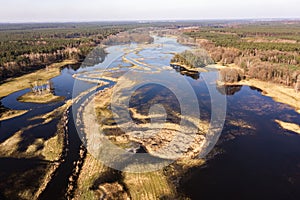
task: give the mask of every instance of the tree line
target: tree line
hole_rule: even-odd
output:
[[[235,26],[223,28],[213,28],[211,27],[198,30],[200,31],[184,33],[184,37],[189,36],[193,43],[207,50],[214,61],[224,65],[233,64],[233,63],[243,69],[243,71],[238,71],[234,70],[230,71],[223,70],[224,79],[229,79],[229,82],[236,81],[246,76],[265,81],[269,81],[282,84],[289,86],[295,86],[300,78],[300,43],[298,42],[300,31],[300,25],[272,24],[271,22],[267,25],[253,24],[249,25]]]
[[[109,36],[127,30],[132,27],[123,25],[117,26],[105,26],[105,27],[93,25],[94,26],[78,25],[65,28],[60,27],[52,28],[47,28],[37,29],[36,27],[23,29],[12,30],[10,29],[1,30],[1,25],[0,28],[0,82],[5,80],[5,79],[27,73],[34,70],[43,68],[47,65],[67,59],[73,59],[81,62],[91,50]]]

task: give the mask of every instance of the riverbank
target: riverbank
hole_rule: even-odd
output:
[[[162,170],[156,172],[144,173],[134,173],[120,172],[105,166],[105,165],[88,153],[84,161],[78,180],[78,187],[75,193],[75,199],[80,199],[84,198],[88,199],[111,198],[113,199],[117,198],[126,199],[130,197],[132,199],[149,199],[153,200],[159,198],[166,197],[175,198],[176,193],[175,188],[168,182],[168,178],[164,175]],[[88,149],[91,149],[94,141],[92,132],[98,130],[98,126],[90,125],[97,123],[97,117],[93,114],[95,111],[95,100],[91,98],[91,101],[87,101],[84,107],[83,119],[87,141]]]
[[[2,121],[14,118],[22,115],[27,113],[29,111],[25,110],[8,110],[10,109],[6,110],[0,113],[0,121]]]
[[[29,74],[23,75],[19,77],[9,79],[5,82],[0,85],[0,99],[13,93],[27,88],[31,88],[33,83],[37,81],[40,83],[47,83],[51,79],[55,77],[60,75],[60,69],[66,65],[79,63],[75,60],[66,60],[61,62],[51,64],[47,68],[38,70]],[[61,101],[65,98],[56,96],[51,94],[39,95],[35,95],[30,92],[18,98],[18,100],[22,102],[39,103],[45,103],[45,104],[58,101]],[[0,111],[0,121],[11,119],[22,115],[28,112],[27,110],[11,110],[6,108]]]
[[[23,167],[8,178],[10,182],[11,187],[5,187],[2,192],[7,196],[13,196],[13,199],[39,199],[39,196],[53,176],[58,167],[63,161],[64,148],[66,143],[65,139],[66,131],[65,127],[68,121],[65,113],[59,121],[56,132],[48,138],[40,138],[36,137],[30,144],[28,144],[24,150],[20,150],[21,144],[25,143],[24,135],[29,131],[41,125],[40,123],[31,125],[22,129],[0,144],[0,156],[8,160],[21,160],[26,163],[17,163]],[[26,162],[36,163],[27,169]],[[21,188],[16,195],[14,189],[14,188]]]
[[[197,67],[199,68],[196,68],[190,67],[184,64],[175,62],[171,62],[170,65],[173,66],[178,66],[183,68],[188,71],[195,72],[207,72],[207,70],[203,68]]]
[[[51,79],[59,75],[60,75],[60,68],[66,65],[75,64],[79,62],[75,60],[66,60],[61,62],[50,64],[47,68],[38,70],[29,74],[23,75],[19,77],[15,78],[8,79],[7,81],[0,85],[0,98],[2,98],[10,94],[27,88],[31,88],[33,83],[36,81],[42,82],[46,82]]]
[[[275,122],[279,124],[281,127],[282,128],[286,130],[294,132],[298,134],[300,134],[300,127],[299,125],[294,123],[286,122],[279,120],[275,120]]]
[[[108,107],[112,96],[113,86],[98,92],[99,93],[87,100],[82,106],[82,120],[86,136],[87,144],[87,148],[89,152],[98,151],[99,145],[95,145],[96,141],[102,140],[94,136],[101,128],[106,134],[108,139],[114,144],[122,148],[129,148],[130,144],[135,143],[140,144],[149,154],[159,157],[165,157],[169,155],[168,151],[173,152],[183,147],[182,153],[186,158],[178,161],[173,164],[155,172],[143,173],[134,173],[124,172],[116,174],[115,170],[110,170],[106,167],[98,160],[88,153],[83,164],[77,183],[78,187],[75,193],[75,199],[79,199],[82,197],[90,199],[99,199],[99,197],[106,197],[129,196],[133,199],[155,199],[159,198],[174,199],[180,197],[179,188],[179,182],[188,170],[197,166],[203,165],[204,161],[191,158],[199,154],[202,138],[201,134],[194,137],[196,141],[190,141],[183,136],[189,133],[180,132],[180,128],[177,124],[171,123],[165,123],[164,129],[158,132],[159,127],[148,124],[140,125],[140,128],[149,130],[142,134],[146,135],[139,136],[135,135],[135,131],[119,134],[118,128],[114,125],[115,123],[112,118],[112,114]],[[148,116],[143,115],[132,108],[130,111],[134,119],[141,120],[151,118],[159,118],[159,115],[152,114]],[[197,130],[207,130],[208,124],[183,116],[183,118],[193,124],[197,125]],[[135,168],[134,164],[127,164],[123,170]],[[176,133],[180,139],[172,142],[177,144],[170,144]],[[164,152],[155,152],[165,146],[168,146]],[[186,142],[190,147],[185,153]],[[118,125],[121,127],[130,125],[122,123]],[[121,95],[118,99],[126,98]],[[129,80],[127,84],[133,84]],[[188,132],[188,128],[182,128]]]
[[[296,112],[300,113],[300,93],[296,93],[296,92],[293,88],[278,84],[259,80],[250,78],[251,79],[242,80],[238,82],[230,83],[226,83],[218,81],[218,85],[223,85],[227,86],[232,85],[243,85],[257,88],[261,90],[262,90],[262,94],[266,96],[271,97],[274,101],[289,105],[289,106],[293,107],[296,111]],[[220,70],[225,68],[227,67],[223,66],[219,64],[210,66],[208,67]],[[236,65],[232,64],[226,68],[235,68],[241,69],[236,66]]]
[[[241,84],[255,87],[260,89],[264,92],[261,93],[266,96],[268,96],[274,99],[275,101],[289,105],[295,109],[299,114],[300,112],[300,93],[296,93],[294,89],[292,88],[277,84],[273,83],[266,82],[254,79],[249,79],[251,80],[245,80],[240,82]]]
[[[296,111],[296,112],[300,113],[300,93],[296,93],[294,89],[289,87],[273,83],[262,81],[255,79],[251,79],[247,80],[243,80],[238,82],[232,83],[228,83],[218,82],[218,85],[243,85],[257,88],[261,90],[262,90],[262,94],[266,96],[271,97],[274,101],[289,105],[289,106],[293,107]]]

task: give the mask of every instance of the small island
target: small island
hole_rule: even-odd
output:
[[[51,93],[49,93],[37,94],[33,92],[30,92],[23,95],[18,98],[18,101],[22,102],[39,103],[47,104],[47,103],[63,101],[65,98],[60,96],[56,96]]]
[[[40,103],[48,103],[62,101],[66,98],[64,97],[54,95],[54,90],[53,85],[51,81],[49,81],[45,84],[41,83],[38,83],[38,81],[35,81],[34,84],[31,84],[31,91],[19,97],[18,98],[17,100],[21,102]]]
[[[187,50],[181,53],[177,54],[172,58],[171,62],[171,66],[178,66],[190,71],[200,71],[204,70],[202,68],[208,65],[213,64],[214,64],[214,62],[210,57],[205,50],[201,49],[191,51]]]

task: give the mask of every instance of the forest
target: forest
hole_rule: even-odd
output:
[[[59,62],[67,59],[79,61],[82,61],[89,52],[102,41],[109,36],[135,27],[134,25],[122,24],[117,25],[87,24],[77,24],[36,24],[10,25],[0,24],[0,82],[8,78],[18,76],[39,69],[43,68],[55,62]]]
[[[139,43],[143,42],[150,43],[154,40],[148,34],[142,34],[141,30],[136,28],[147,28],[152,31],[161,29],[168,30],[167,34],[176,33],[180,43],[197,45],[206,50],[214,62],[225,65],[234,64],[244,70],[242,76],[257,78],[266,81],[270,81],[290,86],[294,86],[300,79],[300,23],[296,21],[262,22],[245,22],[226,21],[217,23],[203,22],[199,21],[189,22],[183,21],[179,22],[131,23],[127,22],[103,23],[67,23],[25,24],[0,24],[0,83],[8,78],[18,76],[47,66],[55,62],[59,62],[67,59],[79,61],[84,60],[86,56],[93,48],[101,43],[105,45],[120,44],[131,42]],[[199,60],[192,58],[188,52],[184,52],[180,55],[176,55],[173,59],[194,67],[198,67],[211,62],[207,60]],[[105,52],[100,49],[102,57],[101,58],[105,57]],[[195,27],[191,30],[185,29],[185,27]]]
[[[161,28],[177,28],[183,26],[190,26],[194,24],[190,22],[157,22],[153,23],[146,22],[142,23],[126,22],[99,22],[77,23],[46,23],[0,24],[0,83],[11,77],[16,77],[46,67],[51,64],[65,60],[74,60],[80,62],[84,60],[87,55],[95,47],[101,43],[105,45],[120,44],[131,42],[139,43],[144,42],[151,43],[154,39],[146,34],[142,34],[138,28],[152,27]],[[125,34],[124,31],[130,31],[129,34]],[[116,37],[117,34],[122,32],[122,34]],[[105,51],[100,54],[105,56]]]
[[[290,86],[295,86],[300,79],[300,22],[255,22],[257,23],[241,24],[233,24],[220,27],[201,27],[197,30],[186,32],[184,34],[180,40],[187,42],[191,40],[195,44],[200,46],[208,51],[212,59],[216,62],[225,65],[234,64],[245,71],[240,76],[246,76],[252,78],[256,78],[265,81],[270,81]]]
[[[139,29],[130,30],[125,32],[122,32],[117,34],[111,35],[104,39],[102,43],[106,45],[119,45],[133,43],[151,43],[154,41],[153,37],[151,37],[148,31],[143,28],[139,28]]]

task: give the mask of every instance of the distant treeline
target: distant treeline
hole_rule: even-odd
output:
[[[133,43],[151,43],[155,40],[148,34],[150,33],[142,29],[136,29],[134,30],[129,31],[125,32],[122,32],[116,35],[111,35],[105,39],[103,40],[103,44],[108,45],[117,45]]]
[[[205,27],[195,31],[184,33],[184,36],[180,39],[183,41],[188,41],[200,46],[208,51],[210,55],[215,62],[219,62],[225,65],[234,63],[244,70],[244,74],[241,75],[266,81],[270,81],[283,84],[290,86],[294,86],[299,79],[300,81],[300,22],[295,22],[291,24],[282,22],[281,23],[277,22],[275,23],[269,22],[263,24],[257,23],[246,25],[234,25],[221,28]],[[232,77],[236,77],[234,74]]]
[[[80,27],[61,29],[63,28],[22,30],[12,30],[0,31],[0,81],[4,80],[4,79],[26,73],[30,71],[42,68],[49,64],[67,59],[83,60],[88,53],[104,39],[110,35],[120,33],[118,32],[126,30],[126,27],[94,27],[84,28]]]

